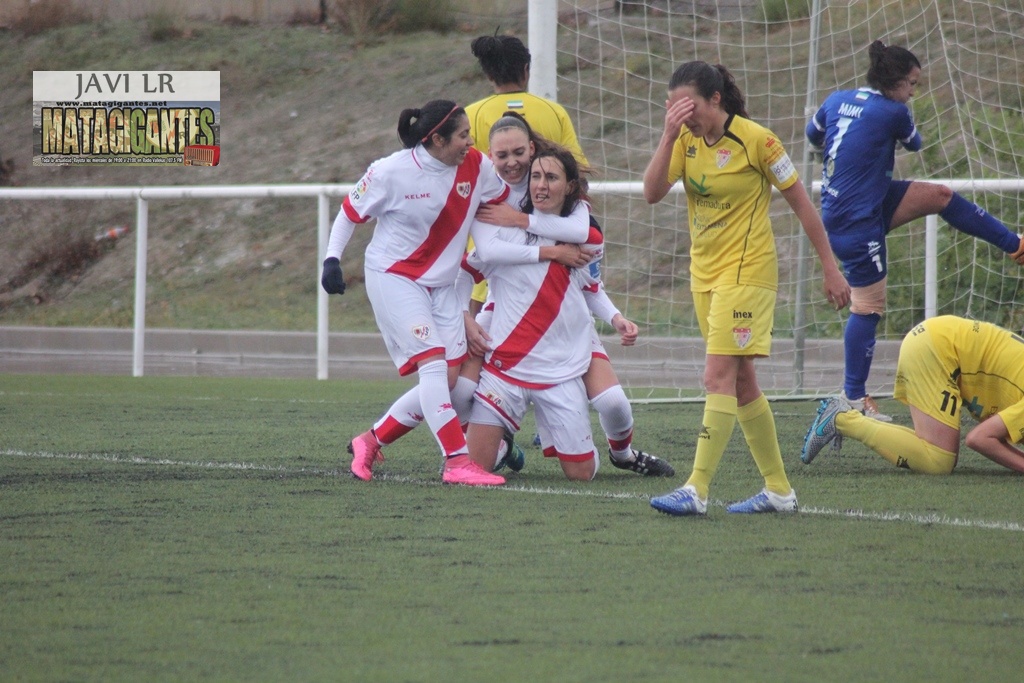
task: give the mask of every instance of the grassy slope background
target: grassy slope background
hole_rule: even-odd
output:
[[[144,22],[75,25],[28,37],[10,31],[0,34],[0,93],[0,156],[14,162],[13,183],[23,186],[105,186],[355,182],[370,162],[400,147],[395,129],[401,108],[418,106],[438,96],[469,103],[490,91],[468,47],[479,31],[469,24],[448,35],[420,33],[364,42],[314,26],[243,26],[208,23],[191,25],[182,38],[158,43],[149,38]],[[315,329],[316,200],[245,200],[153,201],[150,208],[148,325],[180,328]],[[31,166],[32,71],[37,70],[219,70],[221,74],[222,164],[214,168],[39,168]],[[0,323],[131,327],[134,290],[134,239],[131,234],[99,250],[98,261],[88,255],[94,234],[119,224],[134,229],[135,203],[91,201],[0,201]],[[335,299],[334,326],[373,330],[364,296]],[[344,265],[349,277],[361,277],[361,250],[356,243]],[[370,230],[356,236],[365,243]]]

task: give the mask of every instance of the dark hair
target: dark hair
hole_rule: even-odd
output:
[[[668,88],[670,91],[684,85],[695,87],[700,96],[709,99],[717,92],[721,94],[721,105],[726,112],[732,115],[737,115],[747,118],[744,96],[737,85],[734,78],[727,68],[719,64],[713,66],[703,61],[690,61],[678,67],[669,80]]]
[[[585,198],[584,185],[582,174],[583,170],[570,150],[554,143],[550,143],[543,149],[538,149],[531,161],[531,176],[533,163],[545,158],[554,158],[561,163],[565,172],[566,180],[570,185],[565,196],[559,215],[563,217],[569,216],[578,203]],[[531,195],[528,191],[521,210],[526,213],[534,213],[534,208]]]
[[[866,78],[869,85],[882,93],[888,93],[897,87],[915,67],[920,69],[921,65],[916,56],[907,49],[897,46],[886,46],[881,40],[875,40],[868,48],[870,63]]]
[[[513,111],[507,111],[490,127],[488,140],[497,132],[511,128],[515,128],[524,131],[527,135],[530,141],[534,143],[535,152],[535,156],[542,150],[550,147],[554,144],[546,138],[535,132],[523,116],[517,112]]]
[[[531,62],[530,52],[519,38],[508,35],[488,35],[475,38],[471,44],[471,52],[478,60],[487,78],[498,86],[522,83],[526,77],[526,70]]]
[[[458,127],[460,117],[465,115],[465,110],[452,101],[446,100],[432,100],[419,109],[406,109],[401,112],[397,129],[404,148],[410,149],[422,142],[427,149],[433,145],[432,136],[436,133],[446,140],[450,139]]]

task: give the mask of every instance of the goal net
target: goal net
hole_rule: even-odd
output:
[[[700,393],[704,351],[689,292],[689,248],[685,196],[675,192],[653,207],[640,194],[640,180],[662,131],[667,82],[673,69],[694,58],[727,65],[745,94],[750,116],[778,134],[806,183],[820,181],[821,167],[806,148],[803,131],[808,118],[830,91],[865,86],[868,45],[876,39],[910,48],[923,63],[923,75],[911,104],[925,147],[920,153],[897,153],[896,177],[947,182],[1018,232],[1024,224],[1024,6],[1020,0],[819,0],[761,0],[562,0],[559,5],[557,97],[575,119],[581,144],[594,169],[595,212],[604,227],[608,246],[603,272],[607,290],[626,316],[642,326],[642,343],[624,353],[609,348],[622,379],[634,398],[686,398]],[[949,313],[991,321],[1019,331],[1024,321],[1022,273],[999,249],[957,232],[939,219],[933,237],[934,264],[927,266],[925,219],[899,229],[889,236],[889,310],[882,322],[868,391],[879,396],[890,393],[899,340],[926,313]],[[780,281],[772,358],[758,362],[758,377],[769,396],[819,395],[837,392],[842,382],[842,328],[847,312],[837,313],[824,302],[820,266],[787,204],[776,194],[771,213],[780,259]],[[925,310],[928,271],[934,273],[934,310]]]

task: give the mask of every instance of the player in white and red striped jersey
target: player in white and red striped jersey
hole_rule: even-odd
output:
[[[370,480],[374,463],[382,459],[381,446],[392,442],[413,428],[395,417],[413,412],[428,423],[446,459],[442,475],[444,482],[474,485],[501,485],[505,479],[482,470],[469,457],[458,413],[468,413],[472,400],[472,386],[458,382],[458,368],[467,355],[463,307],[454,286],[475,212],[482,202],[503,202],[509,188],[497,177],[489,160],[473,148],[466,112],[453,102],[435,99],[420,109],[404,109],[397,128],[405,149],[373,163],[345,200],[332,228],[321,282],[327,292],[343,294],[345,286],[339,261],[357,225],[376,219],[373,236],[366,250],[364,268],[367,293],[386,346],[401,375],[419,372],[419,385],[402,396],[370,430],[354,438],[348,446],[353,456],[351,471],[359,479]]]
[[[481,206],[477,213],[477,220],[493,225],[518,227],[540,236],[567,242],[582,243],[592,258],[582,273],[585,281],[584,294],[592,313],[612,326],[620,334],[623,346],[632,346],[636,341],[639,331],[636,325],[624,317],[607,295],[601,283],[600,266],[603,255],[603,236],[586,203],[581,201],[567,217],[537,212],[526,214],[519,211],[528,192],[530,158],[537,149],[551,146],[550,142],[536,135],[527,122],[513,112],[508,112],[493,125],[489,134],[491,158],[497,172],[512,190],[506,203]],[[597,411],[609,445],[609,455],[613,466],[648,476],[674,476],[674,470],[666,461],[632,446],[634,419],[629,401],[617,377],[595,327],[591,323],[592,362],[583,379],[591,405]],[[482,259],[489,262],[526,263],[552,257],[536,246],[512,245],[500,241],[500,233],[492,231],[481,235],[478,251]],[[499,469],[505,465],[516,472],[523,467],[522,451],[513,445],[511,435],[505,435],[506,456],[499,456]],[[479,375],[479,358],[472,357],[462,368],[463,375],[475,380]],[[483,328],[487,327],[493,302],[489,301],[477,319]],[[487,289],[486,282],[474,288],[474,299],[483,299]],[[481,354],[470,338],[471,351]],[[474,228],[471,233],[481,232]]]
[[[483,467],[492,469],[504,431],[517,431],[530,402],[534,403],[538,425],[543,423],[552,443],[545,444],[547,456],[557,457],[567,478],[588,481],[596,474],[599,462],[591,433],[586,392],[581,379],[591,361],[589,329],[592,319],[582,292],[581,272],[556,262],[508,264],[483,261],[478,253],[479,245],[491,241],[479,231],[497,232],[504,242],[550,246],[554,242],[514,228],[479,225],[477,248],[467,256],[464,267],[476,280],[487,277],[495,305],[489,328],[491,347],[485,360],[467,435],[471,457]],[[569,150],[554,148],[538,152],[531,165],[529,201],[525,210],[567,216],[582,198],[578,165]],[[466,277],[459,280],[468,292],[469,284]]]

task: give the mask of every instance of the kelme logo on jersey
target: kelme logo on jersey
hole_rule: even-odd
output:
[[[732,155],[732,151],[728,149],[718,149],[716,157],[716,163],[718,168],[723,168],[727,165],[730,160]]]
[[[469,197],[472,189],[471,183],[467,181],[465,182],[460,182],[456,184],[456,190],[460,197],[464,199]]]
[[[429,338],[431,333],[429,325],[418,325],[411,328],[411,331],[414,336],[421,341]]]
[[[751,328],[733,328],[733,336],[736,343],[739,348],[745,348],[752,338],[752,332]]]

